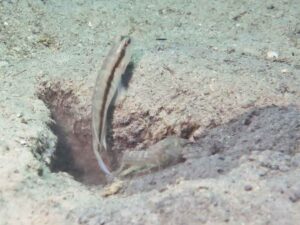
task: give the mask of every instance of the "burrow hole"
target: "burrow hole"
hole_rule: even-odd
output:
[[[84,91],[70,81],[59,81],[55,82],[43,82],[39,85],[38,92],[38,96],[50,109],[52,118],[55,122],[49,126],[58,139],[56,150],[53,156],[50,165],[51,172],[66,172],[73,176],[75,180],[90,185],[104,184],[106,180],[105,176],[100,170],[92,149],[91,118],[91,91]],[[188,138],[198,127],[198,125],[183,121],[180,125],[179,133],[172,127],[166,127],[156,135],[152,135],[157,132],[154,124],[161,124],[160,119],[155,117],[150,116],[145,112],[138,112],[136,113],[125,113],[121,116],[114,116],[115,124],[115,129],[118,130],[118,134],[113,134],[112,129],[112,125],[108,126],[108,134],[107,141],[113,150],[102,156],[110,168],[114,170],[119,167],[119,164],[122,153],[125,149],[142,149],[160,140],[169,135],[175,134],[184,138]],[[82,95],[86,95],[82,100]]]

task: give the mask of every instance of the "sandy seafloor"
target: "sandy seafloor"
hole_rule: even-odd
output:
[[[238,224],[300,224],[300,22],[300,0],[265,1],[253,0],[249,1],[231,0],[212,1],[196,0],[152,0],[142,1],[130,0],[92,1],[76,0],[72,1],[48,0],[1,0],[0,6],[0,224]],[[193,142],[188,149],[189,156],[184,162],[156,171],[152,171],[125,179],[116,194],[111,187],[111,195],[103,197],[104,178],[98,170],[91,148],[90,118],[91,114],[91,97],[97,73],[113,41],[120,35],[129,35],[132,39],[132,64],[128,74],[127,89],[117,98],[109,120],[108,142],[113,151],[106,159],[114,158],[112,166],[117,164],[120,153],[127,149],[143,149],[169,135],[181,136]]]

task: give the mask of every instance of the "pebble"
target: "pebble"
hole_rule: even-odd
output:
[[[296,186],[298,187],[293,188],[290,195],[289,200],[294,203],[298,202],[300,199],[300,186]]]
[[[277,59],[279,56],[277,52],[273,51],[268,51],[267,54],[267,58],[270,59]]]
[[[244,188],[245,191],[250,191],[254,188],[250,185],[245,185]]]
[[[0,67],[4,67],[9,65],[9,63],[7,61],[3,60],[4,61],[0,61]]]

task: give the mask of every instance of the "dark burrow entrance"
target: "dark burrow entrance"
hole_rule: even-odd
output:
[[[44,82],[40,84],[37,92],[38,96],[50,109],[52,118],[54,122],[49,126],[58,139],[55,152],[50,163],[50,168],[52,172],[58,172],[63,171],[73,176],[75,180],[88,185],[104,184],[106,180],[105,176],[100,170],[92,148],[91,119],[91,90],[83,89],[84,85],[70,81],[62,80],[64,81]],[[107,140],[108,144],[113,150],[102,155],[104,160],[112,170],[116,170],[119,166],[120,158],[124,149],[145,148],[162,139],[167,136],[172,135],[176,133],[173,127],[167,127],[158,135],[154,136],[150,128],[152,125],[160,123],[160,118],[149,116],[147,112],[129,113],[123,113],[122,118],[116,119],[115,128],[118,133],[114,134],[112,130],[112,118],[108,118],[108,135]],[[180,136],[187,139],[197,128],[199,125],[183,121],[180,125]],[[110,114],[114,111],[112,106]]]
[[[81,102],[73,90],[78,89],[73,86],[72,81],[70,86],[67,82],[57,82],[53,83],[49,82],[45,82],[40,85],[38,92],[39,98],[44,101],[51,111],[51,115],[54,122],[49,126],[58,139],[55,152],[50,163],[50,168],[52,172],[66,172],[73,176],[75,180],[83,183],[89,185],[101,184],[105,183],[105,178],[101,171],[100,171],[92,149],[91,122],[91,118],[90,101],[86,101],[86,106]],[[86,99],[91,99],[87,95]]]

